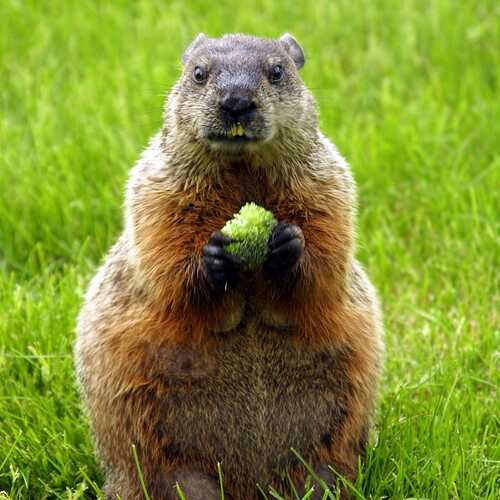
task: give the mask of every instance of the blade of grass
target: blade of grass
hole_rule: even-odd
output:
[[[146,499],[146,500],[150,500],[149,494],[148,494],[141,468],[139,461],[135,443],[132,446],[132,451],[136,468],[139,479],[143,493]]]

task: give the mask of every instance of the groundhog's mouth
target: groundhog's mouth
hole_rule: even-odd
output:
[[[241,143],[245,143],[257,140],[246,135],[240,136],[230,136],[223,134],[208,134],[208,138],[210,141],[222,143],[230,143],[234,144]]]
[[[211,130],[207,132],[206,136],[209,141],[217,143],[228,144],[241,144],[258,141],[258,138],[249,135],[244,129],[242,125],[238,123],[234,125],[227,130],[222,131],[215,131]]]

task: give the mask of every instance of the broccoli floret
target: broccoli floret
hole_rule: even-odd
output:
[[[229,244],[226,248],[231,252],[242,258],[249,270],[255,269],[259,265],[263,263],[265,259],[267,251],[267,243],[271,232],[277,222],[272,213],[264,208],[252,202],[242,206],[240,210],[232,219],[228,220],[222,229],[223,233],[238,241]]]

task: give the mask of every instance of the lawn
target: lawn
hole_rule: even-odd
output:
[[[385,316],[387,355],[376,427],[365,468],[356,485],[356,498],[497,499],[500,495],[499,381],[500,343],[499,319],[500,125],[500,4],[492,1],[347,0],[308,2],[257,1],[248,3],[192,1],[41,1],[3,0],[0,4],[0,358],[0,498],[96,498],[103,480],[92,454],[91,437],[76,391],[71,355],[75,321],[85,287],[108,247],[119,233],[122,223],[123,188],[128,170],[161,123],[163,96],[179,75],[181,51],[199,30],[213,36],[234,30],[275,37],[289,30],[301,41],[307,54],[302,76],[317,98],[322,128],[351,163],[359,191],[359,257],[379,291]]]

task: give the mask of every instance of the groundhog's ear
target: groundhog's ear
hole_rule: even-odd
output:
[[[182,64],[186,64],[192,51],[201,45],[207,38],[205,34],[201,33],[196,36],[196,37],[186,49],[183,55],[181,60]]]
[[[303,66],[305,62],[305,58],[304,53],[302,48],[295,38],[288,33],[283,34],[279,40],[287,51],[291,57],[294,61],[298,70]]]

